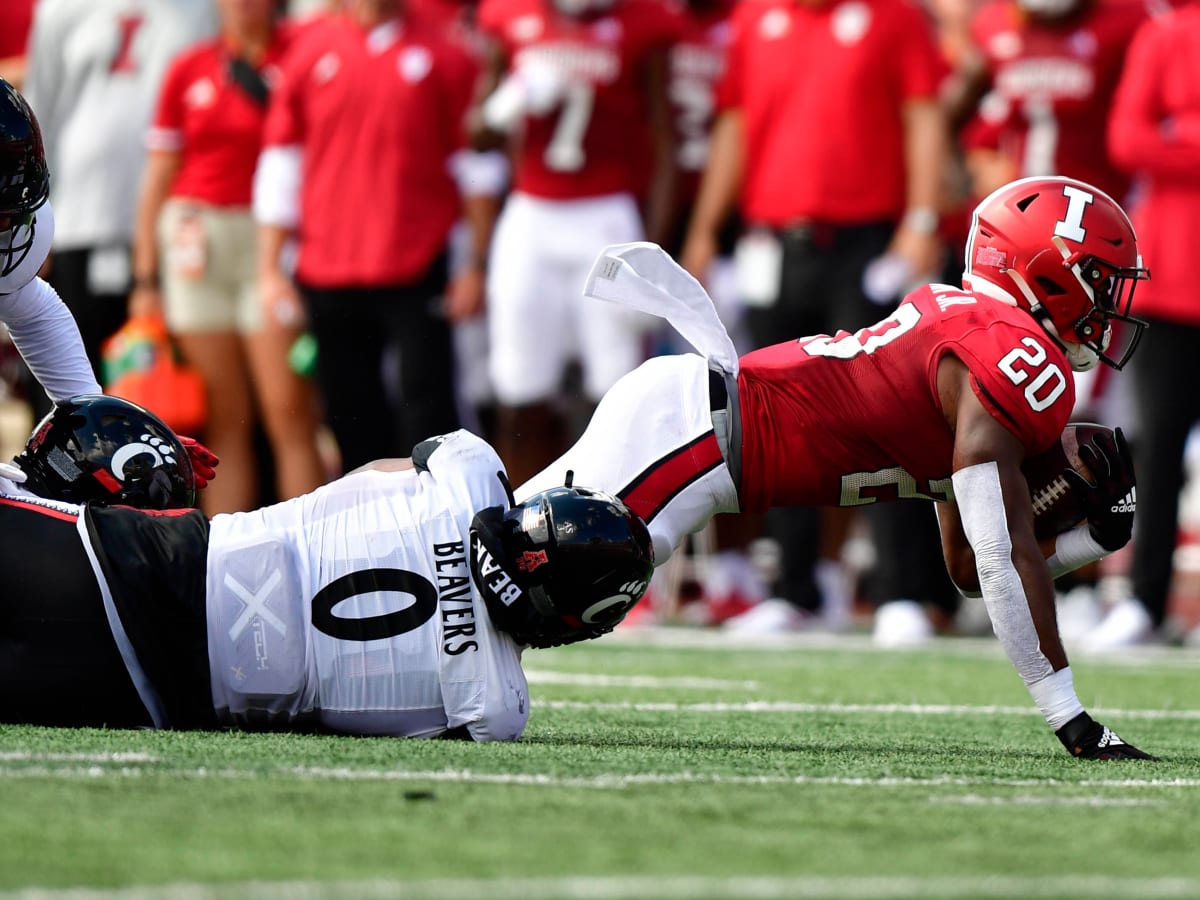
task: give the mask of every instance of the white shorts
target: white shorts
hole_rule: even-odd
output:
[[[645,359],[646,335],[656,323],[650,316],[612,304],[583,298],[581,289],[597,256],[609,244],[642,240],[643,229],[635,200],[627,193],[572,201],[540,199],[514,191],[500,215],[492,245],[488,274],[490,373],[497,399],[508,406],[523,405],[549,399],[558,392],[567,363],[578,358],[582,366],[584,392],[595,401],[615,382]]]

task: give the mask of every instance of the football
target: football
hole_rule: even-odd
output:
[[[1112,434],[1112,429],[1095,423],[1068,423],[1058,442],[1042,453],[1026,459],[1022,467],[1030,489],[1035,521],[1035,533],[1039,539],[1050,538],[1074,527],[1086,518],[1079,490],[1062,475],[1067,468],[1072,468],[1090,482],[1093,476],[1087,465],[1079,456],[1079,446],[1089,443],[1099,434]]]

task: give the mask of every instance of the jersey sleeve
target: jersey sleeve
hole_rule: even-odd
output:
[[[932,24],[925,12],[914,4],[900,4],[899,9],[898,31],[899,39],[896,43],[896,63],[900,80],[900,93],[907,100],[936,98],[940,84],[949,73],[949,68],[938,50]]]
[[[164,79],[159,95],[152,122],[147,134],[146,143],[148,151],[177,152],[183,148],[184,108],[183,96],[187,81],[187,64],[189,56],[177,58],[171,65]]]
[[[998,324],[990,328],[977,330],[955,347],[954,351],[968,367],[974,392],[986,409],[1024,444],[1030,454],[1041,452],[1053,444],[1067,423],[1075,403],[1074,379],[1064,355],[1048,336],[1035,337],[1030,332]]]
[[[759,4],[751,2],[741,2],[736,5],[730,22],[731,32],[724,69],[715,89],[715,105],[718,113],[741,106],[742,101],[743,81],[742,75],[745,64],[745,37],[757,21]]]

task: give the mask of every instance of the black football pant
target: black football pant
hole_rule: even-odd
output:
[[[423,279],[414,284],[359,288],[323,289],[302,286],[312,332],[318,344],[316,379],[323,399],[325,416],[339,446],[344,472],[377,459],[408,456],[415,444],[428,437],[459,428],[451,327],[439,308],[446,282],[444,260]]]

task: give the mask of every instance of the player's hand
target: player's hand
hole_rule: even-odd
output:
[[[1084,759],[1107,760],[1133,759],[1154,761],[1158,758],[1141,751],[1125,741],[1109,729],[1091,718],[1087,713],[1082,712],[1055,733],[1066,748],[1073,756]]]
[[[216,475],[215,468],[219,463],[219,458],[206,447],[193,438],[185,436],[179,436],[180,441],[187,451],[192,468],[194,485],[197,490],[204,489]]]
[[[1122,431],[1117,427],[1113,437],[1098,434],[1091,443],[1079,447],[1079,455],[1093,475],[1093,482],[1089,482],[1073,469],[1067,469],[1063,474],[1084,498],[1090,534],[1099,545],[1111,552],[1124,547],[1131,538],[1136,505],[1136,481],[1133,460]]]

